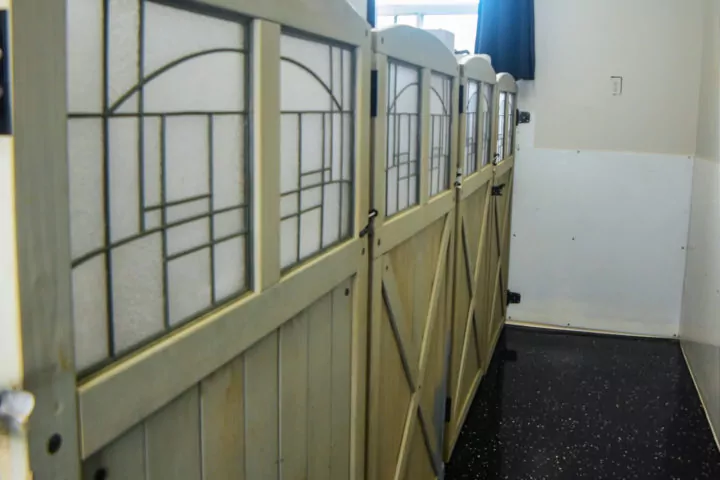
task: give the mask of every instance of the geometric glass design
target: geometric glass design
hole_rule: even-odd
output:
[[[67,31],[68,72],[68,146],[73,302],[76,365],[79,371],[93,370],[244,293],[250,284],[250,171],[248,106],[248,29],[243,19],[216,16],[139,0],[75,0],[68,2]]]
[[[280,173],[281,193],[280,211],[281,221],[281,267],[286,270],[349,238],[352,234],[354,186],[354,66],[354,53],[352,48],[283,33],[281,40],[281,165]]]

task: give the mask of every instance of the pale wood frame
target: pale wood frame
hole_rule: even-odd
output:
[[[452,186],[452,168],[458,169],[459,158],[457,148],[458,126],[459,68],[454,56],[440,40],[424,30],[402,25],[373,30],[374,68],[377,72],[377,116],[372,120],[373,140],[373,192],[372,197],[373,207],[379,212],[375,222],[375,240],[373,258],[379,257],[403,240],[411,237],[454,207],[454,190]],[[418,187],[419,197],[417,204],[397,213],[391,218],[387,219],[385,201],[387,152],[386,147],[388,62],[391,58],[420,67],[420,127],[421,137]],[[456,147],[451,149],[450,173],[451,179],[451,188],[430,198],[428,181],[430,140],[429,135],[430,78],[433,71],[452,77],[452,116],[450,145]]]
[[[252,99],[253,142],[254,268],[253,289],[243,297],[212,312],[81,381],[76,390],[72,328],[70,281],[68,179],[66,152],[66,105],[65,2],[22,0],[13,10],[14,79],[18,243],[26,386],[37,394],[38,404],[31,423],[31,465],[38,478],[79,478],[79,463],[241,353],[347,279],[354,277],[352,336],[351,423],[351,479],[364,479],[368,257],[368,240],[357,235],[367,221],[369,182],[369,78],[371,55],[369,27],[347,3],[328,0],[301,3],[290,0],[203,0],[193,3],[193,8],[213,7],[252,17],[253,94]],[[283,26],[348,45],[355,51],[354,208],[352,237],[281,276],[279,256],[279,114],[280,37]],[[63,446],[55,456],[46,454],[46,440],[55,431],[63,434]],[[186,1],[160,0],[166,4],[184,8]]]
[[[76,419],[75,378],[70,282],[70,261],[66,119],[66,73],[65,48],[66,2],[48,2],[41,0],[15,1],[10,10],[10,30],[15,181],[15,200],[19,299],[21,320],[24,388],[35,394],[36,405],[28,427],[29,462],[35,478],[55,478],[61,473],[63,478],[79,478],[78,430]],[[48,440],[56,434],[63,440],[58,451],[52,455],[48,453]]]
[[[486,55],[461,58],[461,81],[473,74],[474,79],[494,84],[490,155],[493,161],[484,168],[464,179],[458,201],[457,213],[455,257],[456,266],[452,329],[460,328],[462,332],[460,346],[454,342],[458,332],[452,331],[453,348],[460,347],[460,352],[451,353],[451,375],[449,386],[452,403],[451,420],[448,426],[445,445],[445,457],[449,460],[474,397],[492,356],[504,322],[495,320],[498,307],[505,313],[505,307],[497,305],[498,289],[507,289],[507,252],[510,243],[505,241],[510,223],[509,215],[512,195],[512,169],[514,165],[514,154],[496,160],[499,123],[499,101],[501,93],[516,94],[517,86],[511,75],[505,73],[495,74]],[[466,258],[463,246],[463,224],[466,214],[470,218],[482,218],[479,241],[474,259]],[[478,356],[478,370],[474,375],[469,390],[465,392],[461,391],[466,368],[466,358],[474,340]],[[458,311],[459,305],[458,277],[466,270],[470,273],[470,307],[467,313]],[[464,212],[464,201],[487,184],[483,212]],[[494,268],[482,268],[481,264],[490,242],[496,241],[493,234],[497,228],[502,243],[498,248],[498,259],[490,261]],[[491,196],[491,186],[496,186],[500,178],[507,178],[508,182],[500,197]],[[473,319],[474,314],[485,328],[478,333],[480,338],[470,338]],[[498,202],[505,202],[505,209],[501,219],[494,219]],[[515,126],[505,121],[505,138]],[[479,305],[479,300],[484,294],[485,306]],[[464,65],[475,65],[474,69],[464,67]],[[502,285],[500,272],[504,272]],[[506,295],[500,294],[503,301]],[[464,140],[464,133],[459,140]]]
[[[477,171],[467,176],[463,176],[460,200],[464,199],[486,183],[492,177],[494,152],[495,144],[493,134],[493,128],[491,124],[490,137],[489,160],[487,165],[481,166],[482,146],[482,135],[484,128],[484,115],[480,116],[480,109],[478,115],[476,137],[479,143],[479,147],[476,152]],[[473,80],[479,82],[486,84],[493,86],[493,108],[496,104],[495,96],[497,76],[491,64],[487,55],[469,55],[459,59],[460,73],[460,84],[464,86],[466,92],[468,92],[468,81]],[[462,113],[459,120],[458,147],[459,164],[462,169],[466,151],[465,141],[466,135],[466,114]],[[489,121],[493,122],[494,119],[492,115]],[[477,95],[482,96],[482,89]],[[495,111],[490,111],[493,116]]]
[[[382,434],[383,422],[376,414],[382,392],[375,388],[383,371],[379,352],[374,351],[381,343],[380,325],[384,303],[383,295],[389,296],[392,305],[393,329],[400,338],[408,339],[408,334],[403,328],[404,314],[396,294],[396,283],[387,254],[407,240],[418,234],[435,222],[444,218],[444,224],[438,259],[432,259],[434,270],[422,274],[433,273],[433,285],[422,344],[418,352],[408,340],[398,347],[407,370],[412,391],[394,478],[398,480],[405,478],[412,438],[418,425],[425,432],[429,421],[427,413],[420,407],[420,396],[428,364],[429,344],[439,336],[447,335],[451,304],[449,300],[446,312],[437,312],[437,303],[442,288],[451,291],[452,283],[456,188],[451,185],[449,189],[430,198],[428,181],[429,167],[430,79],[433,71],[452,77],[451,124],[450,141],[451,149],[450,174],[459,167],[458,143],[459,67],[452,53],[432,34],[417,28],[396,25],[373,31],[374,67],[377,73],[376,98],[377,116],[372,119],[373,141],[373,167],[372,192],[373,206],[378,212],[375,223],[372,251],[371,284],[371,322],[368,435],[368,478],[378,478],[378,439]],[[388,59],[400,60],[420,69],[420,159],[418,168],[419,194],[418,203],[387,218],[386,212],[386,178],[387,150],[386,146]],[[432,457],[431,462],[438,475],[440,467]],[[447,260],[446,252],[450,252],[451,258]]]

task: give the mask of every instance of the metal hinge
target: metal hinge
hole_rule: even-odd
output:
[[[378,90],[377,86],[378,80],[378,70],[371,70],[370,89],[371,87],[370,95],[370,99],[371,103],[370,108],[370,114],[372,118],[377,117],[378,105]]]
[[[497,165],[499,160],[500,160],[500,155],[497,153],[496,152],[493,156],[492,164],[495,165]]]
[[[530,112],[520,111],[518,109],[518,113],[516,116],[516,125],[521,124],[526,124],[531,122],[531,116]]]
[[[505,184],[499,184],[501,185],[492,186],[491,193],[492,196],[502,196],[502,191],[505,186]]]
[[[459,112],[460,114],[464,113],[464,105],[465,87],[464,85],[460,85],[459,90]]]
[[[517,304],[521,303],[521,294],[519,293],[508,290],[507,293],[507,305],[513,304]]]
[[[359,236],[361,238],[368,235],[371,236],[374,234],[374,219],[378,216],[378,211],[375,209],[371,209],[368,214],[368,222],[364,228],[360,231]]]
[[[445,422],[448,423],[451,421],[451,416],[452,398],[450,397],[446,397],[445,408]]]
[[[458,168],[457,172],[456,173],[456,179],[454,183],[454,185],[457,189],[461,189],[462,187],[462,181],[463,177],[462,170]]]

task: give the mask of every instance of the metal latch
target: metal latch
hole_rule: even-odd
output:
[[[500,196],[502,195],[502,191],[505,186],[505,184],[499,184],[501,185],[492,186],[491,191],[491,195],[494,196]]]
[[[10,431],[19,431],[27,421],[33,410],[35,405],[35,399],[32,393],[21,390],[0,390],[0,422]]]
[[[507,303],[508,305],[513,304],[517,304],[521,303],[521,294],[519,293],[508,290],[507,293]]]
[[[367,235],[373,236],[374,230],[374,220],[378,215],[378,211],[375,209],[371,209],[368,214],[368,222],[364,228],[360,231],[359,236],[361,238]]]
[[[530,112],[522,111],[518,111],[518,115],[516,116],[517,122],[516,124],[526,124],[531,122],[531,116]]]
[[[457,189],[461,189],[462,185],[462,179],[463,177],[462,170],[458,168],[456,174],[456,179],[454,185]]]

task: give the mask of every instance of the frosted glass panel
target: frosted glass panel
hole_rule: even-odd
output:
[[[492,112],[494,89],[493,85],[487,84],[482,84],[482,101],[481,103],[483,119],[483,127],[482,138],[483,140],[482,165],[486,165],[490,162],[490,158],[492,146],[491,134],[493,117]]]
[[[430,109],[430,133],[429,192],[431,197],[449,188],[452,169],[450,162],[451,144],[452,96],[452,78],[434,72],[431,76]]]
[[[352,213],[354,130],[354,56],[351,49],[283,34],[281,41],[281,203],[281,266],[288,268],[348,238],[352,232]]]
[[[498,124],[497,147],[497,152],[496,154],[498,161],[504,159],[506,154],[505,149],[506,115],[507,92],[502,92],[499,94],[498,109]]]
[[[98,119],[73,119],[68,122],[68,147],[69,187],[72,257],[76,258],[89,253],[103,246],[105,223],[103,207],[103,190],[102,186],[103,178],[102,161],[103,155],[102,132],[102,121]]]
[[[160,233],[139,238],[139,239],[114,249],[112,257],[114,330],[114,347],[116,352],[122,352],[142,341],[159,333],[164,330],[163,313],[163,283],[162,238]]]
[[[92,112],[96,113],[101,111],[104,93],[102,89],[103,78],[101,69],[103,53],[103,3],[96,0],[75,0],[67,2],[67,74],[68,96],[68,110],[74,112]]]
[[[420,133],[420,77],[419,70],[390,60],[388,66],[387,142],[386,177],[386,215],[390,216],[418,203],[418,181],[419,177]]]
[[[194,318],[229,299],[239,296],[249,287],[249,208],[247,195],[249,178],[247,95],[249,68],[246,24],[142,0],[74,0],[68,3],[68,138],[74,314],[78,366],[88,371],[161,335],[175,325]]]
[[[466,128],[465,131],[465,155],[463,171],[466,176],[476,172],[478,168],[478,140],[477,136],[478,130],[478,108],[480,96],[480,83],[476,81],[468,80],[465,105]]]
[[[75,361],[77,370],[83,370],[107,358],[109,354],[108,341],[106,297],[105,255],[99,255],[72,270],[72,282],[75,338]]]

